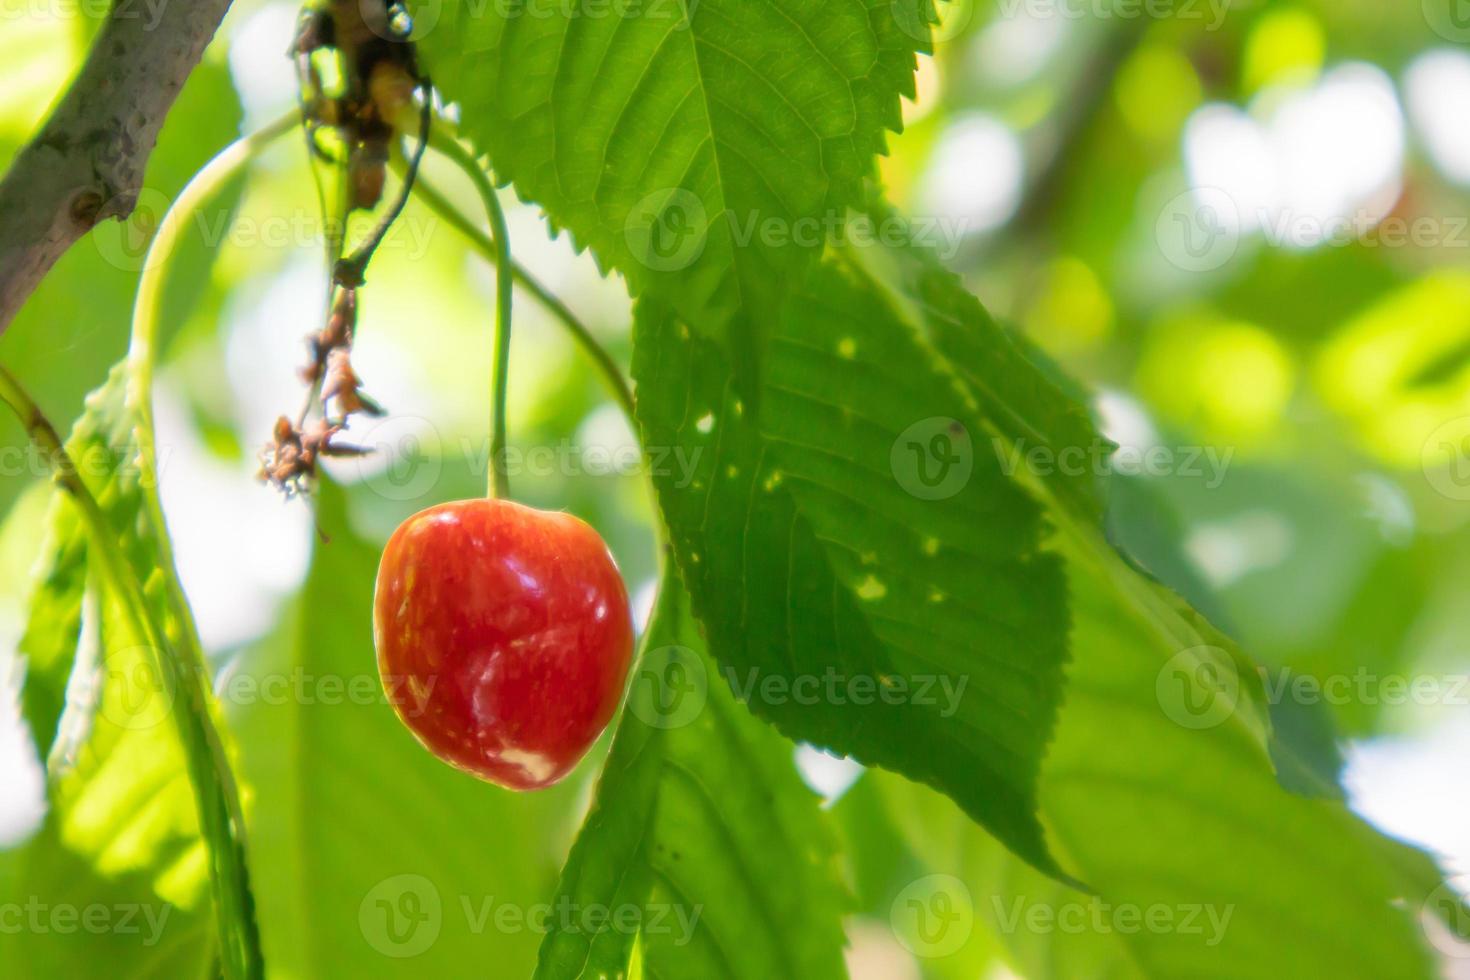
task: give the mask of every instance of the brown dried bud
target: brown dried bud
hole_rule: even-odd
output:
[[[386,145],[374,141],[361,144],[351,152],[348,166],[353,208],[370,211],[380,202],[385,184],[388,154]]]
[[[327,360],[327,370],[322,392],[323,401],[335,400],[339,417],[344,418],[350,414],[361,413],[376,416],[384,414],[383,409],[373,400],[361,391],[361,382],[356,376],[351,364],[349,351],[343,347],[330,351]]]
[[[273,440],[263,448],[260,457],[261,467],[257,477],[275,486],[289,496],[301,491],[305,480],[315,474],[315,455],[305,451],[302,442],[302,435],[288,418],[281,416],[273,426]]]

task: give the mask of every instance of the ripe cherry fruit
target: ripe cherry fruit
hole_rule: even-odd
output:
[[[631,614],[624,584],[605,543],[589,525],[568,514],[535,510],[506,500],[475,499],[437,505],[408,518],[392,535],[382,557],[376,581],[374,636],[382,682],[401,719],[428,749],[448,763],[508,788],[523,790],[551,786],[572,770],[611,719],[623,690],[632,652]]]

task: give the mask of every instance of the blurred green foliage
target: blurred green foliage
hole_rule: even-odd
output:
[[[1014,130],[1027,163],[1016,217],[997,231],[963,240],[949,262],[988,307],[1054,359],[1160,446],[1213,448],[1227,462],[1217,481],[1172,470],[1114,487],[1113,532],[1148,567],[1233,631],[1273,676],[1464,670],[1470,619],[1470,503],[1443,492],[1424,465],[1426,443],[1441,424],[1470,414],[1470,242],[1391,246],[1365,239],[1301,250],[1251,238],[1223,268],[1191,274],[1161,256],[1154,229],[1164,203],[1186,188],[1183,129],[1206,103],[1264,107],[1352,59],[1373,63],[1400,85],[1414,60],[1433,48],[1467,49],[1432,31],[1419,3],[1234,3],[1212,30],[1209,19],[1073,17],[1033,69],[1004,77],[989,68],[986,40],[1016,5],[958,2],[882,170],[891,198],[909,213],[923,211],[925,170],[953,124],[982,112]],[[551,893],[600,752],[563,788],[532,801],[461,780],[422,753],[382,706],[346,705],[327,719],[285,708],[235,714],[267,954],[288,976],[367,975],[385,962],[363,946],[356,899],[399,873],[418,872],[417,836],[457,842],[466,863],[435,870],[464,894],[526,904]],[[320,311],[308,302],[280,330],[281,283],[320,275],[320,251],[309,226],[277,242],[234,237],[215,250],[200,229],[171,281],[161,376],[207,458],[243,484],[272,412],[294,412],[296,402],[261,407],[258,391],[295,391],[288,373]],[[361,372],[373,391],[372,364],[393,365],[392,389],[433,422],[434,499],[477,495],[484,483],[491,278],[464,242],[413,203],[403,222],[425,234],[377,262],[360,329]],[[244,645],[209,651],[225,677],[295,661],[349,676],[373,671],[365,607],[378,545],[401,519],[430,501],[385,494],[369,469],[334,467],[346,486],[328,491],[311,572]],[[24,380],[60,428],[69,424],[124,349],[137,270],[110,260],[103,228],[64,257],[0,341],[0,361]],[[897,884],[942,865],[1039,896],[1059,887],[1013,861],[939,798],[868,776],[833,811],[845,838],[857,920],[887,922]],[[548,316],[518,301],[511,435],[521,451],[622,439],[594,373]],[[523,501],[582,514],[606,536],[635,593],[655,577],[651,500],[641,474],[601,475],[576,464],[515,477]],[[242,2],[169,118],[146,179],[165,198],[238,133],[243,114],[225,55],[227,41],[266,5]],[[82,23],[21,18],[0,32],[0,166],[27,138],[85,49]],[[511,241],[520,260],[552,285],[626,364],[630,315],[623,289],[546,239],[535,211],[515,206]],[[280,147],[220,202],[218,216],[291,222],[314,213],[317,198],[300,146]],[[0,631],[8,639],[29,586],[24,572],[39,547],[37,473],[24,465],[0,471],[0,512],[22,501],[0,543]],[[540,937],[473,932],[457,907],[430,959],[407,962],[409,970],[493,964],[507,976],[527,974]],[[1467,189],[1437,168],[1410,126],[1395,217],[1470,217]],[[1441,719],[1431,707],[1350,700],[1328,706],[1338,732],[1361,738],[1421,730]],[[1021,972],[1109,974],[1116,950],[1090,935],[1008,955]],[[974,976],[1002,954],[993,936],[982,932],[954,958],[925,962],[934,977]],[[94,882],[87,867],[30,868],[94,901],[139,883]],[[117,957],[104,937],[77,935],[67,956]],[[429,171],[471,213],[475,198],[451,174]],[[165,945],[151,969],[178,976],[177,949]],[[0,415],[0,447],[22,444],[19,426]],[[352,896],[352,903],[322,906],[322,889]],[[269,337],[287,349],[255,351]],[[1167,537],[1183,548],[1148,547]]]

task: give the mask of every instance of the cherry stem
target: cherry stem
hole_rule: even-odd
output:
[[[493,402],[492,421],[490,496],[503,499],[509,498],[510,492],[507,459],[507,408],[512,319],[513,277],[510,273],[511,257],[507,224],[497,196],[487,180],[481,191],[491,223],[498,256],[496,277],[497,297],[494,336],[495,352],[491,382]]]
[[[512,261],[512,279],[566,328],[577,344],[594,363],[609,392],[617,402],[632,428],[636,431],[633,393],[617,362],[586,325],[566,305],[519,263]],[[466,237],[482,256],[498,266],[499,256],[493,239],[464,215],[462,211],[421,174],[415,184],[414,192],[431,211]],[[462,158],[445,151],[445,147],[434,141],[430,146],[468,172],[478,167],[466,152]],[[404,166],[401,159],[396,158],[394,164],[397,169]]]
[[[497,276],[497,281],[509,278],[519,284],[567,329],[575,341],[592,360],[625,416],[632,432],[638,433],[634,395],[619,365],[586,325],[559,299],[528,271],[510,258],[508,250],[503,254],[492,239],[421,175],[414,185],[414,193],[438,216],[463,234],[482,255],[497,266],[497,272],[509,265],[511,277]],[[498,205],[488,179],[474,156],[459,142],[452,122],[439,118],[431,133],[430,146],[465,173],[486,201],[487,212]],[[653,522],[660,568],[666,560],[670,549],[665,524],[656,515]],[[401,168],[405,165],[400,154],[395,154],[394,167]]]
[[[453,135],[442,132],[440,127],[430,132],[430,145],[459,166],[471,180],[484,205],[491,228],[490,241],[486,242],[493,250],[493,261],[497,268],[496,281],[497,298],[494,337],[494,357],[492,373],[491,458],[489,494],[492,498],[509,498],[510,492],[507,459],[506,411],[508,391],[512,303],[516,268],[511,255],[508,230],[503,209],[493,186],[485,171]],[[464,231],[478,244],[483,236],[461,216],[459,220],[450,219],[452,224]],[[439,194],[419,188],[420,194],[430,206],[447,204]]]

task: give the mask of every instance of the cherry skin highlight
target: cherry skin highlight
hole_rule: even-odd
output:
[[[626,588],[606,545],[592,527],[568,514],[538,510],[504,500],[480,499],[441,504],[405,520],[390,538],[380,562],[374,602],[374,639],[383,686],[403,722],[430,751],[450,764],[505,787],[524,791],[552,785],[571,771],[608,724],[621,697],[632,654],[633,632]]]

